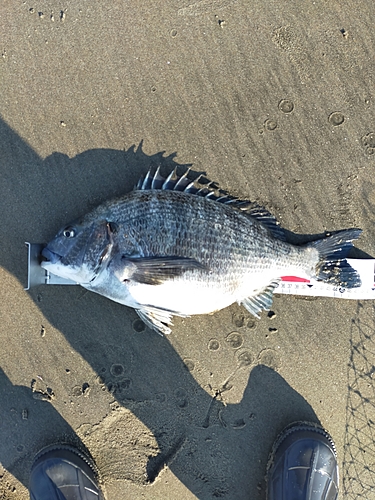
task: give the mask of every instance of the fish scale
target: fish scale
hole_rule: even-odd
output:
[[[245,260],[250,261],[249,252],[263,244],[265,254],[274,243],[263,238],[261,232],[265,235],[265,230],[254,221],[252,230],[254,234],[249,239],[249,219],[242,214],[224,206],[203,198],[194,198],[183,193],[163,192],[156,198],[153,192],[148,193],[147,198],[139,196],[137,192],[132,194],[132,200],[120,209],[98,212],[95,216],[105,216],[127,226],[125,232],[134,243],[134,249],[129,246],[127,250],[129,254],[136,253],[138,248],[146,255],[148,251],[160,255],[166,254],[179,255],[181,251],[187,256],[194,258],[198,257],[202,258],[201,245],[206,245],[210,250],[211,257],[229,264],[228,254],[237,255]],[[291,247],[284,245],[280,242],[280,254],[286,254],[291,253]],[[232,260],[231,265],[237,264],[241,267],[241,262]],[[242,245],[239,245],[239,239],[243,239]],[[155,235],[159,235],[159,239],[155,241]],[[123,245],[128,245],[126,237]],[[223,240],[223,231],[226,236]],[[139,241],[142,233],[142,242]]]
[[[300,246],[289,244],[276,221],[265,209],[216,191],[211,185],[189,180],[186,174],[180,177],[173,173],[164,180],[159,171],[149,172],[138,184],[136,190],[120,198],[105,203],[83,217],[62,229],[43,251],[45,261],[41,265],[53,274],[76,281],[87,289],[120,303],[133,307],[148,325],[160,333],[169,333],[173,315],[186,316],[213,312],[236,302],[240,303],[256,316],[271,306],[273,293],[283,275],[291,275],[308,278],[353,288],[360,285],[359,275],[345,260],[346,253],[360,233],[358,229],[344,230],[330,237]]]

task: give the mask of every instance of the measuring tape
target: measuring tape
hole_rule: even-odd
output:
[[[323,283],[310,278],[310,280],[292,276],[283,276],[279,285],[275,290],[276,294],[284,294],[310,296],[322,296],[360,300],[371,299],[375,299],[375,259],[347,259],[347,262],[359,273],[362,283],[360,287],[348,289]],[[53,285],[75,285],[76,282],[56,276],[43,269],[40,265],[40,255],[44,245],[40,244],[33,244],[26,242],[28,250],[28,283],[26,290],[36,285],[44,284]]]
[[[360,300],[375,299],[375,259],[347,259],[347,261],[359,274],[362,282],[360,287],[354,288],[345,288],[328,284],[310,278],[310,280],[292,276],[286,276],[282,277],[279,286],[275,289],[275,293],[280,294],[284,294],[310,296],[320,296]]]

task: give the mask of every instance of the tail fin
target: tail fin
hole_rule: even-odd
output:
[[[352,241],[358,238],[362,231],[358,229],[343,230],[327,238],[318,240],[308,245],[315,248],[319,251],[319,261],[316,267],[316,274],[315,278],[326,283],[347,288],[355,288],[361,286],[361,279],[357,271],[351,267],[345,259],[351,247],[353,246]]]

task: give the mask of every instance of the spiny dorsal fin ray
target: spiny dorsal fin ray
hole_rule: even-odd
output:
[[[158,167],[153,177],[151,185],[151,189],[160,189],[164,182],[164,178],[160,175],[160,167]]]
[[[255,204],[247,200],[241,200],[219,189],[212,181],[205,184],[201,182],[203,176],[201,173],[194,181],[188,178],[191,169],[189,168],[182,176],[178,176],[176,167],[166,178],[162,177],[160,173],[160,166],[154,173],[151,168],[145,176],[140,179],[134,190],[166,190],[183,192],[207,198],[214,201],[225,204],[230,205],[234,208],[240,210],[247,215],[258,220],[270,230],[274,237],[285,240],[285,233],[276,220],[266,209]]]

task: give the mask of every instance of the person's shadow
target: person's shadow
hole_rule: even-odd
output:
[[[319,421],[310,405],[274,370],[261,364],[239,363],[233,366],[233,383],[237,375],[250,374],[241,402],[225,406],[220,394],[230,387],[224,383],[220,390],[209,394],[196,380],[193,360],[182,359],[168,340],[144,328],[134,311],[97,295],[84,292],[81,287],[37,287],[28,292],[46,319],[65,336],[70,345],[97,372],[104,399],[111,393],[117,403],[103,425],[87,425],[81,441],[72,428],[54,408],[54,401],[38,401],[32,388],[12,385],[5,373],[1,376],[0,435],[0,463],[27,487],[30,463],[34,454],[43,446],[63,439],[79,446],[87,446],[108,479],[113,476],[152,486],[165,466],[198,498],[264,499],[267,457],[273,441],[284,426],[295,420]],[[150,166],[162,165],[167,171],[175,166],[174,155],[166,157],[161,153],[149,156],[142,151],[142,146],[124,151],[99,149],[87,151],[71,159],[64,155],[56,153],[43,160],[14,132],[2,121],[0,127],[2,160],[0,194],[2,202],[0,265],[24,285],[26,273],[24,241],[37,242],[48,241],[64,223],[74,219],[105,200],[129,192]],[[126,425],[129,409],[153,435],[145,444],[129,427],[129,440],[115,432],[117,424]],[[101,391],[91,392],[93,414]],[[142,465],[141,470],[123,458],[133,456]],[[55,345],[56,357],[62,356],[61,346]],[[7,300],[7,289],[2,285],[2,300]],[[41,392],[48,398],[50,388],[46,387]],[[185,339],[181,336],[178,344],[183,345]]]

